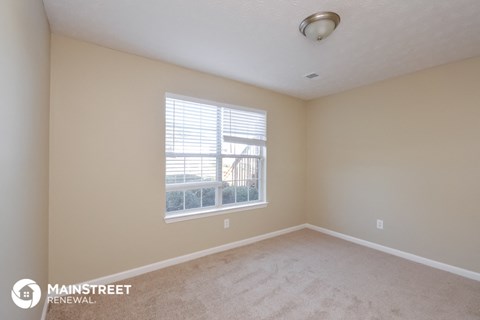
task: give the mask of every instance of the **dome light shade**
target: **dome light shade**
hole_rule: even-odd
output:
[[[330,12],[318,12],[304,19],[300,25],[299,28],[300,31],[304,36],[313,41],[319,41],[326,38],[333,32],[340,22],[340,17],[336,13]]]

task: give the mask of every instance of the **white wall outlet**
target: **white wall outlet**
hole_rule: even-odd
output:
[[[377,219],[376,225],[377,229],[383,229],[383,220]]]
[[[224,229],[230,228],[229,227],[230,225],[229,220],[230,219],[224,219]]]

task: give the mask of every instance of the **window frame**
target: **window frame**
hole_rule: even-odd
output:
[[[197,98],[166,92],[164,99],[164,114],[166,122],[167,102],[167,98],[214,106],[218,109],[222,108],[259,113],[265,115],[265,140],[252,139],[237,137],[229,137],[230,143],[238,143],[252,146],[256,145],[260,147],[260,155],[242,156],[238,154],[223,154],[220,143],[220,149],[214,154],[205,154],[183,153],[183,157],[192,157],[196,155],[199,157],[216,157],[216,168],[217,180],[213,181],[187,182],[174,184],[167,184],[167,158],[174,154],[167,151],[167,145],[165,139],[164,155],[165,163],[164,172],[165,176],[164,191],[166,205],[168,192],[177,191],[185,192],[192,189],[215,188],[215,205],[213,206],[179,210],[177,214],[173,211],[168,212],[165,205],[164,219],[167,223],[200,218],[234,212],[263,208],[267,206],[267,129],[268,115],[266,110],[246,107]],[[259,160],[258,171],[258,200],[223,204],[222,198],[223,182],[221,167],[223,163],[223,158],[256,158]],[[225,140],[221,131],[217,129],[217,136],[223,143]],[[167,126],[165,122],[164,134],[166,139]],[[177,152],[176,156],[182,155]]]

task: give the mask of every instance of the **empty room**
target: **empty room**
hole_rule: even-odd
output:
[[[0,165],[0,248],[0,319],[41,320],[195,319],[446,320],[480,320],[480,2],[476,0],[340,1],[97,0],[1,0],[0,5]]]

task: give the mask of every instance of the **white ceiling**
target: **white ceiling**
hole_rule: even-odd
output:
[[[433,66],[480,55],[480,0],[474,0],[222,0],[43,0],[53,32],[92,42],[103,46],[152,58],[252,84],[303,99],[310,99],[342,91]],[[318,11],[333,11],[341,15],[341,22],[336,31],[326,40],[316,43],[307,40],[298,30],[299,23],[307,16]],[[303,77],[312,72],[318,73],[320,77],[310,80]]]

